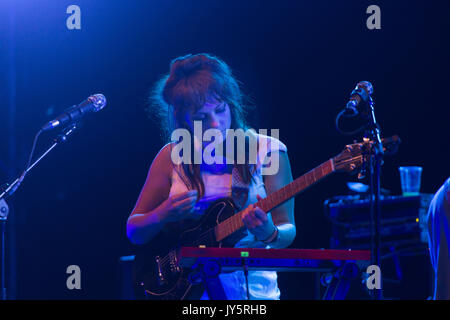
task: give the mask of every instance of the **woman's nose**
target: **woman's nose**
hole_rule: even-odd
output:
[[[209,122],[210,128],[219,128],[219,121],[216,117],[212,116],[210,120],[210,124]]]

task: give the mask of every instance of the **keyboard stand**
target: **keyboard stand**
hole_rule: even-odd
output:
[[[323,297],[322,300],[344,300],[347,294],[350,287],[350,284],[353,279],[357,278],[360,273],[358,266],[352,262],[346,262],[343,266],[339,268],[334,273],[328,273],[323,275],[321,279],[322,284],[327,287],[327,288]]]
[[[189,276],[191,283],[197,283],[201,281],[208,295],[210,300],[228,300],[224,290],[220,280],[219,275],[221,271],[221,267],[219,263],[213,259],[205,259],[199,258],[195,265],[193,267],[193,272]]]

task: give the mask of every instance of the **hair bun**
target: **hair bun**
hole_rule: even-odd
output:
[[[202,54],[193,55],[189,54],[179,58],[173,61],[171,68],[171,73],[175,75],[178,78],[183,78],[188,77],[196,73],[201,70],[209,70],[213,69],[213,60]]]

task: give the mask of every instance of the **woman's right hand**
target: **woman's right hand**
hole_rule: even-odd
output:
[[[175,222],[184,219],[189,218],[193,218],[192,213],[197,200],[198,194],[197,190],[191,190],[183,193],[170,196],[163,202],[161,207],[163,215],[162,220],[165,222]]]

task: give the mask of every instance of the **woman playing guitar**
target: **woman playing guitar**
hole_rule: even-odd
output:
[[[215,128],[226,136],[227,129],[248,129],[245,119],[245,109],[240,89],[229,68],[222,60],[208,54],[198,54],[180,57],[172,61],[169,74],[165,76],[158,82],[152,95],[153,109],[159,116],[168,142],[159,152],[152,163],[146,180],[135,206],[127,222],[127,236],[134,245],[148,245],[155,248],[164,244],[156,237],[164,233],[166,237],[176,238],[181,227],[189,222],[198,220],[200,215],[196,209],[203,200],[212,200],[233,195],[233,188],[238,180],[240,187],[245,186],[246,194],[240,208],[244,210],[242,220],[246,229],[232,246],[239,247],[268,248],[284,248],[290,245],[295,238],[296,230],[294,219],[294,200],[291,199],[267,213],[252,204],[292,182],[292,175],[286,146],[275,138],[255,133],[258,145],[257,163],[231,164],[225,160],[223,164],[216,163],[208,164],[203,160],[199,165],[194,162],[177,164],[173,162],[172,152],[177,141],[170,141],[170,136],[175,129],[186,129],[194,135],[194,121],[200,121],[204,130]],[[248,276],[249,299],[279,299],[280,293],[277,283],[277,275],[275,271],[249,271]],[[227,298],[235,300],[247,298],[246,283],[243,270],[229,273],[223,273],[219,275]],[[277,173],[264,176],[262,170],[266,159],[276,155],[279,162]],[[191,141],[192,147],[204,149],[207,143]],[[209,299],[205,291],[201,299]]]

